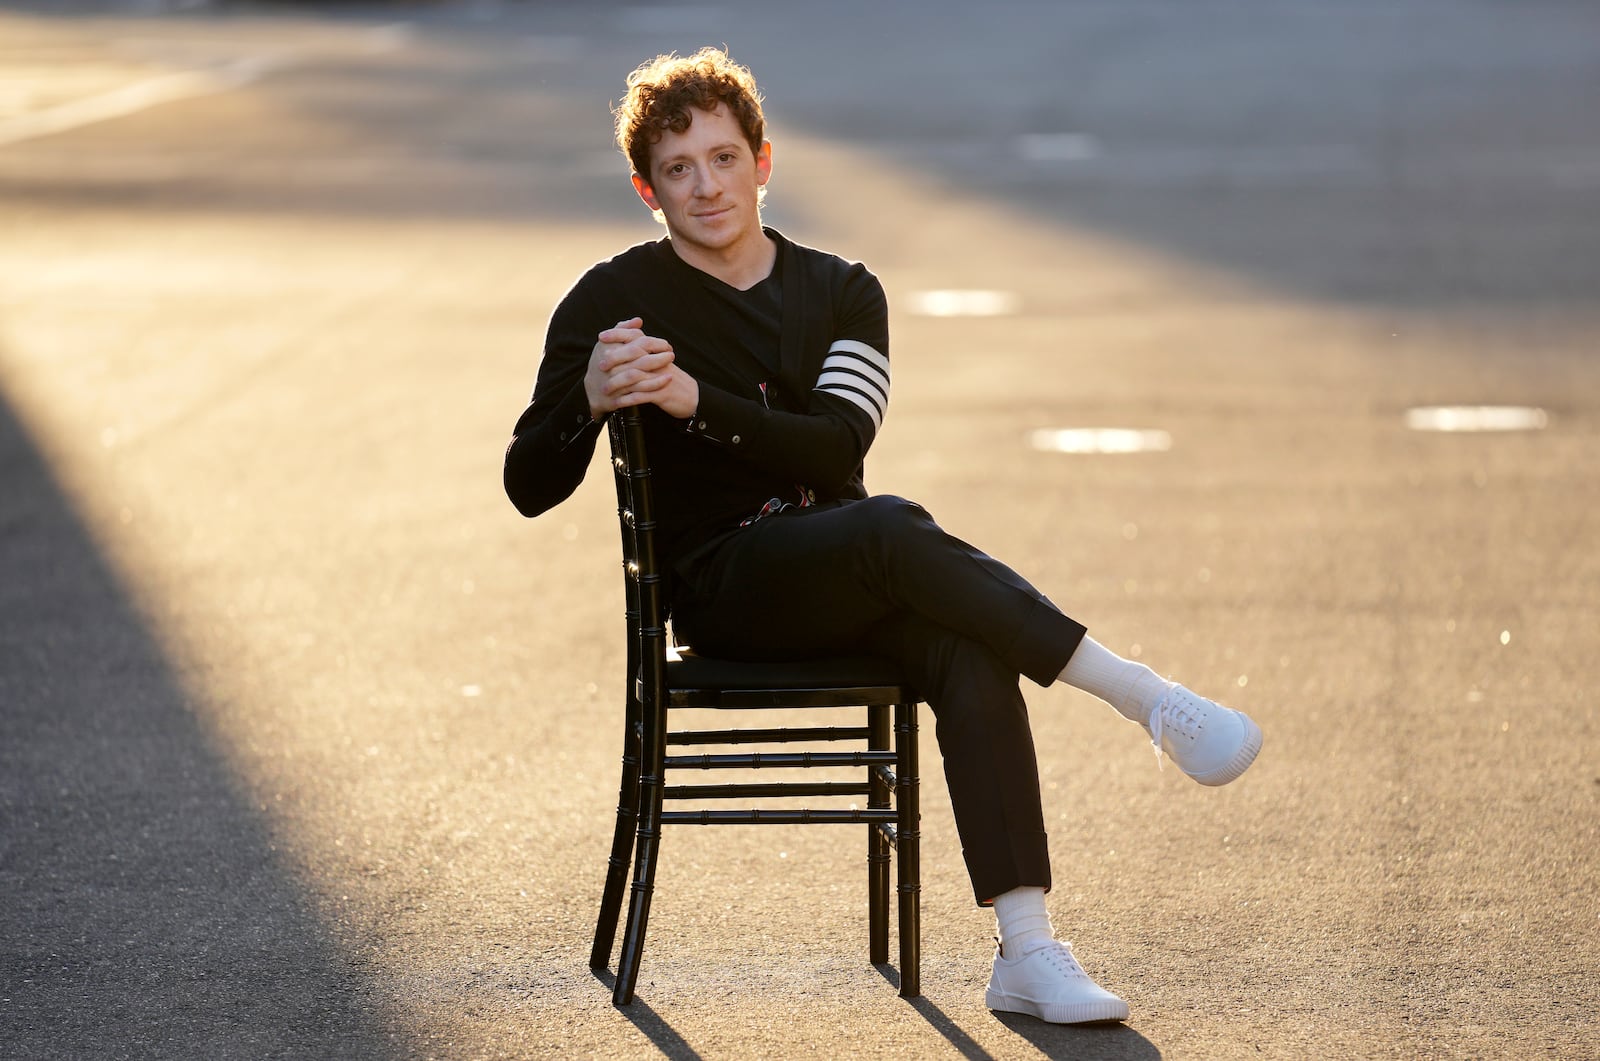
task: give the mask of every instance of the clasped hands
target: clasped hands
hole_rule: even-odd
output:
[[[583,381],[592,417],[598,419],[615,409],[654,403],[669,415],[681,419],[693,416],[699,405],[698,382],[675,364],[675,356],[669,342],[643,332],[643,319],[636,317],[621,322],[599,334]]]

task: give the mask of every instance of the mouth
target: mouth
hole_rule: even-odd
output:
[[[732,208],[731,206],[703,212],[692,215],[697,219],[702,220],[713,220],[721,217],[731,212]]]

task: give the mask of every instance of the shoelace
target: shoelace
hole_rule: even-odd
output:
[[[1072,951],[1072,943],[1062,941],[1053,941],[1043,949],[1048,950],[1047,958],[1058,970],[1070,977],[1087,979],[1087,974],[1077,961]]]
[[[1164,769],[1164,754],[1161,744],[1161,738],[1165,727],[1170,723],[1183,733],[1190,733],[1198,718],[1193,710],[1194,706],[1180,687],[1175,686],[1165,694],[1151,714],[1149,726],[1153,748],[1158,764],[1158,770]],[[1173,712],[1173,719],[1168,720],[1165,715],[1169,709]]]

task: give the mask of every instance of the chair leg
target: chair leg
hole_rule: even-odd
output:
[[[590,957],[590,967],[597,969],[608,967],[628,878],[638,820],[639,779],[641,754],[637,703],[630,702],[625,723],[625,736],[615,829]]]
[[[874,964],[883,964],[888,962],[888,912],[890,845],[879,824],[868,824],[869,961]],[[870,705],[868,709],[868,748],[873,751],[890,751],[890,718],[888,705]],[[868,809],[883,809],[891,806],[891,794],[888,786],[873,768],[869,768]]]
[[[630,906],[613,994],[613,1004],[620,1007],[632,1002],[637,982],[653,892],[661,835],[661,821],[663,794],[663,749],[658,746],[644,751],[650,762],[649,773],[641,773],[639,793],[639,820]]]
[[[916,703],[896,705],[897,797],[898,824],[897,837],[898,899],[900,962],[900,996],[909,998],[920,997],[920,831],[918,731]]]

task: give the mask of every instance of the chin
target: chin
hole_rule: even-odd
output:
[[[685,241],[713,250],[723,250],[737,243],[743,231],[722,226],[713,228],[697,227],[681,234]]]

